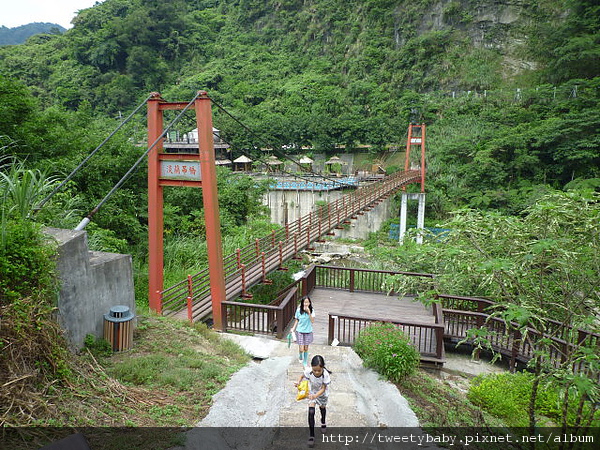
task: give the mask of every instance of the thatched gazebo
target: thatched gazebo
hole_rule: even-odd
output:
[[[266,162],[267,170],[269,172],[274,172],[278,171],[283,167],[281,167],[284,163],[275,156],[271,155]]]
[[[326,172],[334,173],[342,175],[342,167],[343,165],[347,165],[347,163],[342,160],[337,156],[332,156],[329,160],[325,162],[325,166],[329,166],[328,168],[326,167]]]
[[[225,166],[232,165],[232,161],[230,159],[224,158],[226,159],[219,159],[215,160],[215,164],[218,166]]]
[[[251,159],[245,155],[243,155],[233,160],[234,166],[234,171],[239,171],[250,172],[252,169],[252,159]]]
[[[303,170],[308,172],[312,172],[312,165],[314,161],[310,158],[307,156],[303,156],[298,162]]]

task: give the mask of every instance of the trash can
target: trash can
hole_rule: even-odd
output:
[[[121,351],[131,348],[133,340],[133,321],[134,315],[130,312],[129,307],[121,305],[111,307],[109,314],[104,314],[104,339],[110,343],[113,351]]]

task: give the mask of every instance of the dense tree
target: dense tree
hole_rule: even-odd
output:
[[[518,11],[521,16],[507,30],[491,25],[474,45],[475,12],[464,12],[456,1],[446,4],[435,27],[427,16],[428,0],[408,4],[381,0],[340,2],[336,0],[284,1],[179,0],[175,2],[109,0],[81,12],[65,35],[41,36],[20,46],[0,48],[0,136],[12,145],[1,150],[27,159],[28,164],[56,173],[67,174],[118,124],[116,120],[152,91],[160,91],[167,100],[188,100],[198,89],[207,89],[212,98],[239,120],[234,120],[220,108],[214,108],[214,123],[234,149],[261,158],[261,148],[307,148],[331,154],[358,144],[369,144],[372,155],[384,155],[390,145],[403,148],[407,122],[415,118],[428,124],[428,191],[435,200],[428,203],[430,211],[439,218],[458,205],[495,209],[519,214],[549,187],[560,188],[574,180],[599,177],[598,104],[598,78],[594,78],[594,48],[580,55],[586,67],[548,57],[550,48],[561,52],[580,39],[595,39],[598,23],[593,3],[582,0],[540,2]],[[141,155],[136,143],[144,136],[145,120],[140,116],[128,130],[115,138],[73,180],[70,188],[77,192],[78,209],[91,209]],[[144,241],[145,173],[141,167],[95,219],[101,229],[111,228],[118,238],[131,243]],[[244,196],[233,193],[223,199],[224,222],[236,226],[255,213]],[[189,198],[178,194],[173,194],[173,210],[185,215],[192,229],[198,225],[198,210],[189,207]],[[526,82],[517,92],[513,81],[551,81],[549,68],[563,80],[578,76],[560,86],[542,85],[530,89]],[[511,72],[505,62],[517,58],[531,58],[539,69]],[[561,28],[554,34],[544,31],[546,22]],[[515,34],[522,37],[518,52],[511,47]],[[194,125],[189,121],[178,125],[182,133]],[[240,188],[261,196],[240,181]],[[455,88],[455,96],[442,95]],[[460,89],[473,90],[462,96]]]
[[[14,80],[9,79],[0,75],[0,139],[3,139],[0,143],[3,152],[8,150],[7,144],[18,142],[25,136],[20,126],[30,120],[35,116],[37,105],[27,88],[22,84]]]
[[[533,351],[529,366],[535,374],[529,408],[530,425],[532,432],[536,424],[535,398],[541,384],[550,380],[561,387],[562,426],[588,426],[596,413],[593,405],[600,397],[597,379],[600,362],[595,341],[582,341],[577,329],[598,333],[597,311],[600,306],[600,296],[597,287],[600,282],[600,243],[597,227],[600,220],[599,196],[588,191],[551,192],[529,207],[523,217],[508,216],[471,210],[457,212],[451,221],[444,225],[452,231],[440,242],[419,246],[407,241],[403,247],[382,250],[388,258],[395,261],[398,269],[436,273],[436,292],[454,295],[470,295],[489,298],[497,303],[490,315],[503,319]],[[495,332],[486,325],[471,329],[467,342],[491,350],[490,341]],[[395,292],[414,292],[407,277],[393,277],[388,281]],[[560,364],[552,361],[551,354],[561,354]],[[428,299],[434,292],[423,293],[423,299]],[[562,341],[571,342],[572,346],[561,346]],[[581,364],[590,370],[576,370]],[[577,411],[575,420],[572,411]]]
[[[35,207],[51,189],[55,181],[39,170],[28,169],[20,162],[8,157],[0,157],[0,307],[13,301],[26,297],[46,300],[54,297],[55,282],[52,258],[53,252],[51,246],[45,243],[38,224],[30,219]]]
[[[570,0],[568,3],[570,7],[567,20],[555,27],[540,24],[541,32],[536,38],[537,51],[546,53],[540,55],[547,65],[547,72],[548,80],[552,82],[563,82],[573,78],[591,78],[600,75],[600,25],[598,17],[600,17],[600,6],[596,0]]]

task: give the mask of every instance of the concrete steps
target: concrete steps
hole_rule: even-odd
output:
[[[327,410],[327,422],[329,427],[345,427],[362,426],[367,424],[367,418],[357,410],[356,406],[360,404],[359,392],[355,387],[351,373],[353,369],[346,364],[352,357],[350,348],[319,345],[311,345],[309,359],[318,354],[323,356],[327,368],[332,371],[332,382],[330,388],[330,395]],[[303,366],[295,357],[287,371],[287,402],[280,408],[279,426],[288,427],[307,426],[308,400],[295,401],[296,389],[293,385],[302,372]],[[317,406],[316,417],[316,422],[320,424],[320,413]],[[296,357],[297,352],[293,351]]]

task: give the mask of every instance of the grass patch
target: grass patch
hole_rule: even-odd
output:
[[[173,319],[151,315],[139,318],[132,349],[106,356],[101,346],[89,345],[80,355],[73,358],[73,374],[66,383],[51,386],[39,394],[40,406],[35,409],[37,415],[26,417],[12,417],[11,426],[24,427],[3,437],[2,443],[24,450],[35,449],[73,433],[75,429],[84,433],[91,447],[99,450],[120,448],[137,449],[163,449],[182,444],[182,432],[188,427],[192,427],[206,416],[212,402],[212,396],[224,387],[230,376],[248,362],[249,358],[238,345],[201,324],[192,325]],[[117,434],[111,427],[120,427]]]
[[[192,425],[203,417],[210,403],[211,397],[223,387],[232,374],[241,368],[249,359],[236,343],[224,339],[201,323],[191,326],[185,322],[159,317],[141,319],[143,326],[138,327],[136,343],[133,349],[100,360],[109,375],[127,385],[143,387],[166,394],[174,399],[170,406],[177,406],[177,413],[171,408],[163,407],[149,411],[155,426],[177,426]],[[198,415],[199,405],[204,405],[200,409],[203,413]]]
[[[451,432],[460,439],[462,433],[468,436],[485,429],[487,434],[506,434],[502,432],[506,427],[502,420],[486,412],[470,401],[465,393],[441,379],[420,368],[415,374],[395,384],[401,393],[407,400],[411,408],[415,413],[423,430],[434,436],[442,436]],[[473,449],[506,449],[506,443],[498,444],[472,442],[468,448]]]
[[[480,408],[469,401],[466,394],[452,387],[446,382],[436,377],[424,370],[420,369],[412,376],[405,378],[396,385],[404,397],[406,397],[422,426],[427,427],[495,427],[504,425],[502,421],[485,412]]]
[[[508,425],[516,427],[524,427],[529,426],[529,415],[528,410],[531,397],[534,375],[528,372],[517,372],[515,373],[487,374],[478,376],[474,379],[468,394],[470,400],[496,416],[502,418]],[[536,419],[539,426],[556,426],[562,423],[562,410],[565,400],[560,394],[558,387],[551,382],[544,382],[538,388],[535,406]],[[577,426],[577,409],[580,405],[583,426],[587,426],[587,419],[592,427],[597,428],[600,424],[600,414],[590,403],[589,399],[584,401],[576,389],[572,389],[570,396],[570,406],[566,409],[568,426]],[[581,399],[583,404],[579,405]]]

